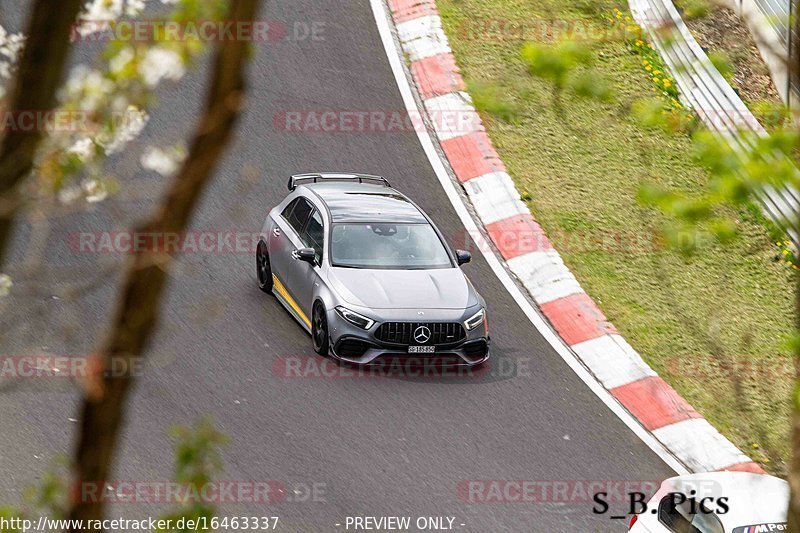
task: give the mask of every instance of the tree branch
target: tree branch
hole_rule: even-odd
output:
[[[11,112],[28,111],[45,113],[53,109],[56,103],[56,92],[60,84],[70,48],[69,37],[84,0],[61,0],[56,7],[51,0],[35,0],[27,31],[27,38],[21,57],[10,100]],[[0,145],[0,268],[3,264],[15,214],[19,206],[18,187],[32,169],[36,152],[43,135],[39,128],[11,130],[4,136]]]
[[[217,49],[212,80],[203,117],[197,126],[188,157],[156,212],[138,231],[159,234],[177,233],[185,229],[197,202],[232,134],[242,106],[245,86],[243,69],[248,55],[249,43],[238,40],[222,42]],[[80,494],[83,483],[95,483],[103,487],[108,477],[128,391],[134,377],[128,373],[121,377],[95,376],[95,387],[90,386],[83,402],[79,438],[74,460],[74,472],[78,490],[74,491],[69,515],[71,519],[98,519],[102,517],[102,501],[82,501]],[[168,253],[149,249],[136,252],[128,269],[111,332],[101,352],[106,368],[111,359],[131,362],[133,358],[143,356],[158,318],[158,307],[172,258]],[[231,0],[228,16],[229,21],[253,21],[258,9],[259,0]]]

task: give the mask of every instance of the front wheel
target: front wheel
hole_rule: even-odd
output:
[[[272,291],[273,283],[270,260],[266,245],[263,241],[260,241],[257,247],[256,258],[257,276],[259,289],[268,293]]]
[[[323,356],[327,356],[329,351],[329,344],[327,318],[324,307],[320,302],[316,302],[313,307],[312,316],[312,332],[313,346],[316,353]]]

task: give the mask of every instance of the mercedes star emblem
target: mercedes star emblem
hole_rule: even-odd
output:
[[[431,336],[431,332],[429,328],[425,326],[418,326],[414,331],[414,340],[419,343],[424,344],[430,340]]]

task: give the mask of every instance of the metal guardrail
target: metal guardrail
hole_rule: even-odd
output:
[[[705,126],[723,138],[743,160],[752,147],[754,136],[767,136],[765,130],[710,60],[690,32],[671,0],[629,0],[634,18],[640,26],[648,32],[653,43],[669,68],[679,88],[682,100],[696,112]],[[789,233],[796,245],[800,244],[800,239],[791,229],[800,218],[800,194],[794,188],[785,187],[780,189],[764,188],[758,196],[766,214],[772,221]],[[777,153],[774,157],[786,157]],[[774,3],[779,0],[766,0]]]
[[[795,0],[733,0],[741,14],[746,4],[753,7],[760,14],[758,26],[769,28],[775,35],[775,46],[782,48],[783,58],[795,64],[800,58],[800,50],[797,49],[800,42],[796,28],[791,28],[791,22],[796,10]],[[800,81],[797,75],[789,72],[787,82],[787,91],[800,94]],[[785,96],[787,102],[790,100]],[[759,42],[759,47],[763,46]]]
[[[789,35],[789,25],[791,6],[791,0],[753,0],[755,4],[766,20],[776,33],[783,43],[788,43]],[[742,0],[736,0],[741,9]]]

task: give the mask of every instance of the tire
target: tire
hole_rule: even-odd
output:
[[[327,319],[324,307],[321,302],[317,301],[313,306],[312,315],[312,339],[314,351],[321,356],[327,356],[329,352],[329,340]]]
[[[272,292],[273,284],[271,265],[266,245],[263,241],[259,241],[256,254],[256,266],[258,285],[260,290],[267,293]]]

